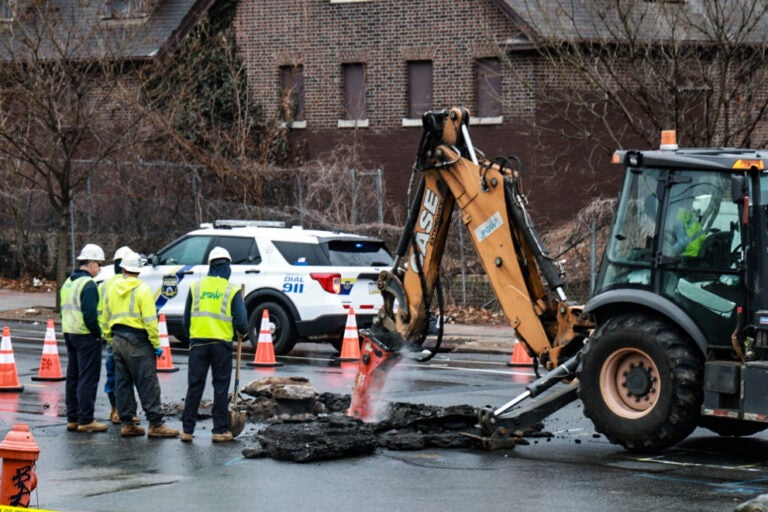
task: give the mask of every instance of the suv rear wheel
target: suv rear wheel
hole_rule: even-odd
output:
[[[265,302],[258,305],[251,313],[249,317],[249,339],[254,349],[257,349],[260,329],[264,310],[268,310],[270,328],[271,332],[274,351],[276,355],[286,355],[293,349],[296,343],[296,336],[295,327],[293,319],[283,306],[275,302]]]

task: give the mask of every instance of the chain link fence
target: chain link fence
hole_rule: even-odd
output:
[[[76,251],[85,243],[98,243],[109,254],[121,245],[128,245],[140,252],[149,254],[203,223],[219,219],[255,219],[284,221],[288,225],[301,225],[307,228],[336,229],[383,224],[385,212],[381,170],[365,171],[292,170],[270,169],[259,172],[260,198],[244,196],[235,198],[228,191],[241,188],[236,182],[224,183],[202,167],[161,162],[147,163],[112,163],[91,169],[92,162],[83,161],[76,164],[88,170],[88,177],[71,202],[70,213],[73,221],[67,234],[72,248],[68,258],[73,265]],[[53,206],[46,190],[30,188],[20,181],[13,183],[14,170],[6,160],[4,184],[0,193],[0,277],[13,278],[24,276],[54,277],[55,250],[61,217]]]
[[[224,191],[249,187],[223,183],[202,167],[161,162],[113,163],[90,171],[89,178],[75,196],[70,209],[74,221],[68,234],[72,251],[67,257],[73,265],[76,251],[86,243],[98,243],[110,255],[123,244],[145,254],[155,252],[185,233],[215,219],[248,219],[277,220],[307,228],[339,230],[380,237],[394,250],[403,227],[383,223],[387,213],[381,170],[365,171],[298,170],[268,169],[260,172],[260,198],[249,197],[247,193],[234,199]],[[44,190],[5,186],[0,193],[0,277],[13,278],[33,276],[51,279],[55,273],[55,249],[60,219]],[[447,305],[497,308],[495,298],[468,234],[454,212],[442,265],[441,283]],[[580,303],[589,298],[607,227],[604,213],[600,222],[594,220],[601,216],[588,213],[577,225],[565,228],[565,233],[548,233],[544,241],[557,259],[564,259],[569,298]],[[89,167],[91,162],[79,162]]]

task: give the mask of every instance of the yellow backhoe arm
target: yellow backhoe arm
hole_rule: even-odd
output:
[[[465,110],[455,108],[448,111],[424,114],[424,131],[415,166],[422,179],[396,252],[397,257],[393,269],[380,274],[378,283],[384,297],[384,305],[373,328],[363,333],[365,343],[371,351],[361,366],[351,411],[359,417],[367,406],[355,411],[355,396],[368,395],[368,389],[358,390],[358,385],[381,388],[375,377],[391,366],[404,348],[417,352],[425,337],[428,316],[440,273],[440,267],[454,206],[458,207],[495,295],[505,315],[530,354],[537,357],[549,370],[557,367],[563,355],[569,357],[578,352],[591,324],[580,308],[568,305],[559,268],[543,247],[526,211],[518,171],[503,161],[478,161],[467,130],[469,115]]]

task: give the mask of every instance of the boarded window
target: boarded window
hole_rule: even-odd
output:
[[[285,66],[280,67],[281,87],[280,95],[281,107],[282,118],[291,121],[297,121],[304,120],[305,103],[304,92],[303,65]]]
[[[342,64],[344,95],[344,106],[343,119],[348,120],[362,120],[367,118],[366,103],[365,65],[361,63]]]
[[[11,0],[0,0],[0,19],[5,20],[9,20],[13,19],[13,12],[12,7]]]
[[[502,115],[501,89],[501,64],[498,58],[485,58],[476,61],[476,91],[477,111],[476,115],[479,117],[497,117]]]
[[[106,18],[121,19],[146,17],[145,0],[106,0],[104,12],[105,12]]]
[[[412,61],[408,63],[408,92],[409,108],[408,117],[411,119],[419,119],[426,112],[432,109],[432,92],[433,78],[432,61]]]

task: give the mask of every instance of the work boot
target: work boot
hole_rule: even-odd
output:
[[[66,426],[66,430],[72,432],[74,432],[78,430],[78,422],[67,422]]]
[[[168,427],[165,423],[155,426],[150,425],[148,433],[148,437],[159,438],[171,438],[179,436],[179,430]]]
[[[233,440],[233,435],[231,431],[226,431],[222,433],[216,433],[212,434],[212,442],[216,443],[221,442],[228,442]]]
[[[121,428],[121,436],[125,437],[136,436],[142,436],[145,434],[145,430],[141,427],[137,425],[131,424],[123,424]]]
[[[94,421],[84,425],[77,425],[77,432],[102,432],[107,431],[108,428],[106,424]]]
[[[112,405],[109,420],[114,424],[121,424],[121,420],[118,412],[116,406]]]
[[[180,436],[181,441],[187,443],[191,443],[193,439],[193,434],[187,433],[181,433],[181,438]]]

